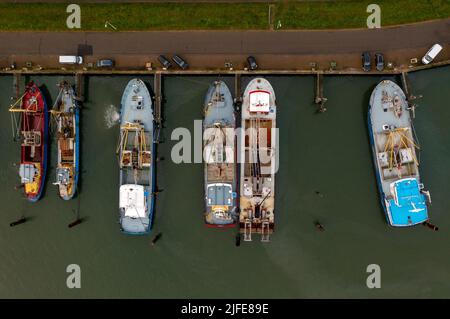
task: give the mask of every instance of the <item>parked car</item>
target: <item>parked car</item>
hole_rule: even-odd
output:
[[[375,56],[375,61],[376,69],[379,71],[383,71],[384,67],[384,57],[382,53],[376,53]]]
[[[439,53],[439,52],[443,49],[441,45],[435,43],[425,55],[422,59],[422,63],[424,64],[428,64],[433,61],[433,60]]]
[[[114,65],[114,61],[110,59],[102,59],[97,61],[97,67],[101,68],[104,67],[113,67]]]
[[[80,56],[59,56],[59,63],[64,64],[82,64],[83,62],[83,58]]]
[[[189,66],[187,62],[183,60],[180,56],[176,55],[174,55],[172,59],[178,66],[184,70],[188,68]]]
[[[248,66],[250,70],[256,70],[258,67],[258,65],[255,58],[253,56],[249,56],[247,59]]]
[[[362,57],[362,67],[365,72],[366,70],[366,72],[371,70],[371,60],[370,53],[368,52],[363,52]]]
[[[164,68],[169,69],[172,65],[170,61],[163,55],[160,55],[158,58],[158,60]]]

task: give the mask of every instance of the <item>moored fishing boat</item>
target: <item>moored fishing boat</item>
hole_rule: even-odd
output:
[[[240,150],[240,232],[244,234],[244,241],[251,241],[252,233],[261,234],[261,241],[269,241],[270,234],[274,231],[275,185],[275,175],[277,167],[276,158],[276,145],[277,141],[276,130],[276,100],[274,91],[270,83],[265,78],[255,78],[247,85],[243,97],[241,126],[244,131],[241,135]]]
[[[368,123],[370,139],[373,153],[373,158],[382,205],[388,221],[391,226],[402,227],[411,226],[429,221],[427,201],[431,203],[430,193],[425,190],[420,178],[418,157],[416,153],[417,143],[414,137],[414,129],[412,124],[410,110],[404,93],[400,87],[392,81],[384,80],[377,85],[371,94],[368,115]]]
[[[55,103],[55,108],[50,112],[55,116],[57,129],[56,131],[57,143],[57,157],[56,180],[54,184],[58,186],[59,195],[62,199],[67,200],[71,199],[75,195],[77,187],[79,170],[79,142],[80,138],[79,129],[79,108],[73,88],[70,84],[65,81],[60,84],[60,91]]]
[[[233,98],[226,84],[221,81],[215,81],[209,88],[206,95],[204,109],[203,132],[204,176],[204,181],[205,203],[206,211],[204,216],[206,225],[218,227],[230,227],[235,225],[238,218],[236,198],[235,140],[235,119],[233,103]]]
[[[46,101],[41,91],[35,83],[31,82],[26,85],[25,92],[21,98],[10,108],[10,112],[17,112],[21,114],[20,123],[18,127],[22,139],[21,150],[21,160],[19,169],[19,173],[26,197],[30,202],[36,202],[42,196],[46,175],[47,165],[48,141],[48,115]],[[20,105],[20,108],[15,107]]]
[[[124,233],[136,235],[149,233],[151,229],[154,204],[154,198],[155,176],[154,172],[155,164],[153,134],[154,123],[153,119],[152,100],[149,92],[144,82],[139,79],[132,79],[127,85],[122,96],[120,120],[120,137],[117,151],[119,159],[120,173],[119,208],[121,229]]]

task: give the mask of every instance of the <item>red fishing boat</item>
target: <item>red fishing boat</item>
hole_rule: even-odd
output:
[[[30,201],[35,202],[41,197],[46,176],[48,147],[47,143],[48,137],[48,114],[45,99],[40,90],[32,81],[26,86],[24,95],[10,109],[11,112],[19,112],[21,115],[19,130],[22,141],[21,150],[21,159],[19,172],[26,197]]]

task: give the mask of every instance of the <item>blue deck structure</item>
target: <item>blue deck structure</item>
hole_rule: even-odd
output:
[[[394,198],[389,200],[387,208],[390,210],[391,222],[392,226],[406,226],[413,225],[425,222],[428,218],[428,212],[425,195],[420,192],[420,186],[415,178],[410,178],[397,181],[392,185],[394,196]]]

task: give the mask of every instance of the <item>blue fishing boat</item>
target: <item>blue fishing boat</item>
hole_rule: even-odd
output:
[[[122,232],[133,235],[147,234],[151,230],[154,205],[155,167],[155,145],[153,139],[154,121],[151,96],[144,82],[139,79],[132,79],[127,85],[124,91],[121,102],[120,135],[117,151],[119,159],[120,175],[119,203],[120,223]]]
[[[58,156],[57,154],[56,181],[54,184],[58,186],[59,196],[64,200],[69,200],[73,198],[76,193],[79,173],[79,148],[80,140],[79,125],[80,109],[73,88],[68,82],[64,81],[60,83],[60,91],[56,100],[55,105],[51,112],[55,119],[57,128],[56,132]]]
[[[368,115],[368,123],[370,139],[373,152],[373,158],[382,205],[386,214],[389,225],[397,227],[405,227],[423,223],[429,220],[427,202],[431,203],[430,193],[424,190],[424,186],[421,182],[419,170],[419,164],[416,153],[417,145],[411,118],[411,114],[405,94],[399,86],[392,81],[384,80],[377,85],[371,94]]]
[[[203,132],[204,176],[205,206],[205,222],[207,226],[214,227],[231,227],[236,225],[238,218],[236,188],[235,141],[235,119],[233,101],[232,96],[226,84],[221,81],[215,81],[209,88],[205,98],[204,109]]]

